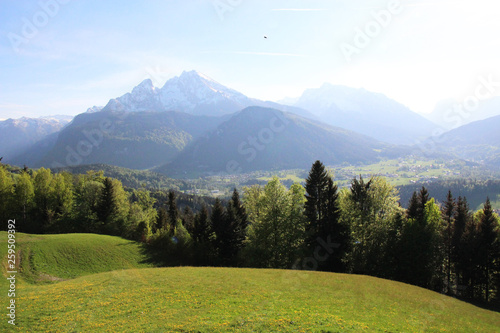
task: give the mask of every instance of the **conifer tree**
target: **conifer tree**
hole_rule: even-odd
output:
[[[193,232],[192,237],[195,242],[199,244],[205,243],[209,243],[211,240],[211,227],[209,219],[209,215],[207,207],[203,205],[200,211],[195,215]]]
[[[306,181],[305,189],[306,191],[305,214],[307,218],[305,244],[308,255],[312,256],[320,244],[333,244],[333,248],[324,249],[327,253],[321,258],[327,258],[318,262],[318,269],[329,271],[344,271],[342,260],[346,250],[348,241],[346,228],[340,222],[340,213],[338,197],[338,189],[322,163],[317,160],[312,166]]]
[[[194,225],[194,216],[193,212],[189,206],[186,206],[183,211],[182,216],[182,223],[184,227],[185,227],[189,234],[191,234],[193,233]]]
[[[457,289],[464,285],[463,276],[466,265],[465,259],[466,257],[464,239],[464,235],[467,225],[471,219],[469,212],[469,207],[466,198],[459,196],[456,205],[454,220],[453,235],[452,234],[451,246],[452,262],[454,263],[457,282]]]
[[[215,238],[213,240],[214,250],[215,248],[219,261],[224,262],[226,258],[228,249],[228,234],[227,219],[225,210],[220,199],[216,198],[212,211],[210,218],[212,230],[214,233]]]
[[[228,251],[232,252],[228,258],[230,262],[235,263],[236,258],[239,252],[243,246],[246,235],[247,228],[248,224],[248,218],[244,207],[240,199],[238,191],[234,189],[231,199],[228,204],[226,217],[227,234]]]
[[[177,202],[175,192],[171,190],[168,195],[168,200],[167,204],[168,210],[168,214],[169,228],[170,232],[173,232],[177,224],[177,222],[179,218],[179,211],[177,207]]]
[[[211,224],[209,218],[209,213],[207,208],[203,203],[201,210],[195,215],[194,222],[194,226],[192,236],[194,247],[195,261],[197,265],[203,265],[212,264],[213,247],[212,244],[212,231]]]
[[[444,226],[441,231],[443,242],[444,257],[445,259],[444,267],[446,279],[445,287],[446,289],[446,293],[451,293],[451,283],[452,261],[452,243],[454,222],[455,210],[455,202],[450,190],[448,192],[447,199],[441,209]]]
[[[118,204],[117,199],[115,193],[115,185],[110,177],[106,177],[103,182],[104,186],[101,193],[99,204],[97,210],[97,214],[99,219],[101,223],[105,225],[109,222],[113,215],[115,215],[118,209]]]
[[[489,198],[486,199],[482,213],[479,218],[478,230],[479,234],[479,242],[480,246],[478,254],[478,265],[481,270],[481,275],[484,293],[484,297],[487,302],[490,300],[490,290],[492,286],[493,273],[495,261],[498,261],[498,254],[496,250],[496,244],[498,240],[498,218],[494,215]]]

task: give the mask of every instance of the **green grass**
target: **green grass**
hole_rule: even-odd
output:
[[[235,332],[321,332],[368,331],[411,332],[434,331],[463,332],[494,332],[500,329],[500,314],[488,311],[427,290],[399,283],[370,277],[328,273],[225,268],[183,268],[170,268],[135,269],[97,274],[45,286],[26,286],[19,298],[19,317],[18,330],[23,331],[94,332],[102,331],[107,332]]]
[[[0,324],[0,331],[41,332],[282,332],[351,332],[368,331],[391,332],[492,332],[500,330],[500,314],[424,289],[396,282],[366,276],[286,270],[178,267],[174,268],[143,268],[148,266],[139,244],[114,237],[91,235],[49,235],[43,236],[18,234],[17,243],[21,251],[31,251],[32,262],[26,267],[21,253],[22,280],[17,281],[17,327],[8,327],[5,317]],[[5,255],[6,233],[2,231],[0,238],[1,251]],[[46,274],[60,279],[36,279],[41,274]],[[2,297],[4,310],[8,298]],[[6,295],[6,289],[2,287],[2,295]]]
[[[18,271],[23,280],[32,283],[47,283],[69,279],[86,275],[122,269],[151,267],[141,244],[116,237],[102,235],[86,234],[31,235],[30,234],[16,233],[16,250],[18,258]],[[6,252],[7,232],[0,232],[0,238],[1,254]]]

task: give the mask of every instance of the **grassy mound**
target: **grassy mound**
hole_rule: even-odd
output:
[[[66,280],[86,275],[122,269],[149,267],[148,258],[144,253],[143,246],[139,243],[122,239],[118,237],[90,234],[29,235],[31,234],[16,233],[16,239],[17,269],[24,281],[31,283],[40,283]],[[7,249],[7,232],[0,232],[0,253],[5,254]]]
[[[19,319],[17,329],[22,331],[87,332],[235,332],[339,332],[352,331],[411,332],[434,331],[463,332],[494,332],[500,329],[500,314],[478,308],[467,303],[420,288],[396,282],[365,276],[312,272],[225,268],[182,268],[157,268],[124,270],[84,276],[73,280],[41,286],[27,285],[18,299]]]

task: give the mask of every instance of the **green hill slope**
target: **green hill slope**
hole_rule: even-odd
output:
[[[0,331],[38,332],[42,331],[61,332],[329,332],[363,331],[400,332],[444,331],[455,332],[492,332],[500,330],[500,315],[431,291],[401,283],[366,276],[289,270],[178,267],[174,268],[149,268],[140,244],[115,237],[83,234],[55,235],[35,235],[17,234],[17,249],[21,259],[16,296],[16,326],[12,327],[4,319],[0,324]],[[0,238],[2,256],[5,263],[6,233],[2,231]],[[6,296],[6,279],[2,278],[1,293]],[[7,305],[7,297],[2,297],[2,304]],[[6,271],[4,263],[1,270]]]
[[[122,269],[149,267],[148,258],[144,253],[142,244],[111,236],[88,234],[33,235],[16,233],[16,246],[18,273],[27,282],[35,284],[70,279],[86,275]],[[0,232],[0,242],[1,250],[4,255],[7,247],[7,232]]]
[[[370,277],[327,273],[271,270],[214,268],[156,268],[117,271],[87,276],[46,286],[28,286],[18,299],[19,316],[18,329],[27,331],[88,332],[108,331],[113,332],[274,332],[280,331],[297,332],[385,331],[394,332],[447,331],[452,332],[495,332],[500,328],[500,314],[484,310],[428,290],[390,281]]]

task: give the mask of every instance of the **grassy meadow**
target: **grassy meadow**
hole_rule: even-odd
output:
[[[500,314],[424,289],[397,282],[365,276],[288,270],[195,267],[152,268],[140,244],[115,237],[83,234],[67,235],[35,235],[17,234],[18,253],[21,259],[16,299],[17,312],[16,327],[12,328],[4,317],[0,325],[0,331],[39,332],[350,332],[492,332],[500,330]],[[0,232],[0,244],[4,259],[6,248],[6,232]],[[7,280],[2,278],[1,288],[2,296],[7,294]],[[3,264],[2,268],[4,275],[7,269]]]

